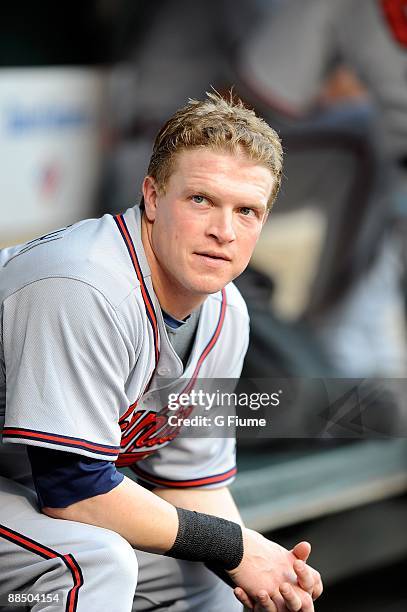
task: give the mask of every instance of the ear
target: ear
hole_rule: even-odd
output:
[[[145,176],[143,183],[142,188],[144,200],[145,212],[147,219],[151,222],[155,221],[156,214],[158,193],[156,184],[154,179],[150,176]]]

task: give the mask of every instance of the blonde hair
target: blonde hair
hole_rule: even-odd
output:
[[[189,148],[207,147],[217,151],[225,151],[234,154],[243,151],[248,158],[268,168],[275,179],[268,205],[270,209],[279,191],[281,181],[283,156],[281,142],[275,130],[248,108],[230,92],[229,97],[226,99],[216,92],[207,93],[207,99],[200,101],[190,99],[187,105],[177,111],[162,127],[155,140],[148,168],[148,174],[155,179],[159,189],[164,192],[167,182],[173,171],[175,158],[178,153]]]

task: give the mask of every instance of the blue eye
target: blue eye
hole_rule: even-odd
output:
[[[193,197],[192,195],[192,200],[197,203],[199,204],[203,202],[204,201],[204,197],[200,195],[194,195]]]
[[[254,213],[253,209],[246,207],[244,207],[240,209],[241,214],[243,214],[245,216],[249,216],[250,213]]]

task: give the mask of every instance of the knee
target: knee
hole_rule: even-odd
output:
[[[117,533],[105,531],[105,536],[100,542],[101,548],[98,552],[99,562],[99,567],[104,566],[107,572],[113,572],[113,575],[120,576],[128,587],[136,589],[138,576],[138,564],[136,555],[134,550],[128,542]]]

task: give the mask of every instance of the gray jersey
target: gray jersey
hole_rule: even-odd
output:
[[[387,147],[393,156],[405,156],[407,149],[407,0],[284,0],[243,49],[240,69],[244,80],[268,102],[289,113],[303,112],[313,100],[333,62],[339,57],[354,68],[379,105],[383,119]]]
[[[135,207],[116,217],[106,215],[100,219],[84,221],[23,245],[1,250],[0,296],[2,319],[0,346],[0,421],[4,419],[3,442],[43,446],[116,462],[120,466],[137,463],[136,474],[154,486],[223,486],[231,482],[235,473],[235,444],[232,438],[190,438],[177,436],[178,430],[167,423],[168,409],[162,402],[160,390],[171,383],[178,392],[197,378],[238,378],[248,343],[248,316],[244,302],[234,285],[230,284],[222,291],[208,297],[202,306],[194,343],[185,369],[168,338],[141,241],[141,217],[139,208]]]

